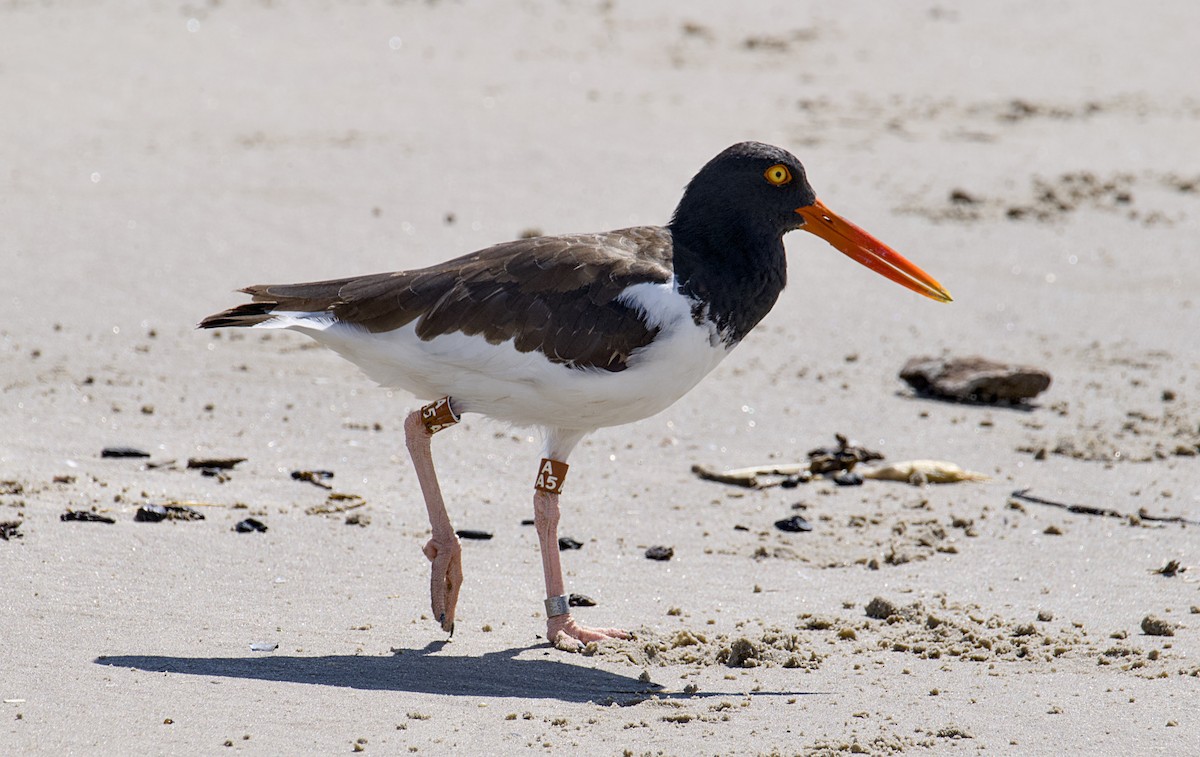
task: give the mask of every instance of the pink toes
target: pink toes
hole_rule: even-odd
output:
[[[547,622],[548,631],[547,637],[555,647],[563,651],[574,652],[581,651],[587,643],[613,639],[628,639],[633,638],[629,632],[619,629],[606,628],[602,629],[585,627],[578,624],[570,614],[552,617]]]
[[[453,634],[454,627],[455,611],[463,578],[461,556],[462,548],[456,537],[451,541],[440,542],[432,538],[421,550],[431,562],[431,580],[430,587],[433,616],[447,633]]]

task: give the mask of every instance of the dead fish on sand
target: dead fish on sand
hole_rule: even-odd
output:
[[[909,460],[869,469],[860,469],[859,473],[865,479],[901,481],[915,485],[953,483],[964,481],[987,481],[991,478],[983,474],[963,469],[954,463],[936,460]]]

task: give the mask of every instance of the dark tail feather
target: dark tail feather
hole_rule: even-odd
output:
[[[231,327],[250,327],[264,322],[274,317],[273,309],[279,304],[275,302],[253,302],[240,305],[205,318],[198,324],[198,328],[205,329]]]
[[[254,285],[238,290],[253,297],[253,301],[207,317],[197,325],[200,328],[248,327],[260,324],[273,318],[277,311],[292,312],[332,312],[347,302],[342,296],[342,289],[348,284],[367,284],[391,280],[397,274],[379,274],[370,276],[286,285]]]

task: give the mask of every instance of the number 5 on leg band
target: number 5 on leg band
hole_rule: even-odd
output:
[[[459,417],[452,408],[449,397],[444,397],[428,405],[424,406],[421,410],[422,421],[429,433],[432,434],[459,422]]]
[[[569,466],[564,462],[543,458],[539,466],[539,470],[534,489],[552,494],[560,494],[562,489]]]

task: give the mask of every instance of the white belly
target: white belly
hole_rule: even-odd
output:
[[[730,352],[709,323],[697,325],[692,318],[691,301],[679,294],[672,284],[637,284],[621,294],[622,301],[643,311],[649,324],[660,329],[653,342],[632,355],[626,370],[580,369],[550,362],[539,352],[518,353],[511,341],[492,346],[482,337],[451,333],[424,342],[415,335],[415,322],[393,331],[376,333],[334,322],[325,313],[283,313],[260,327],[292,329],[306,333],[360,367],[367,375],[384,386],[402,388],[427,401],[449,395],[460,412],[476,412],[514,424],[585,430],[628,423],[654,415],[674,403],[714,368]]]

